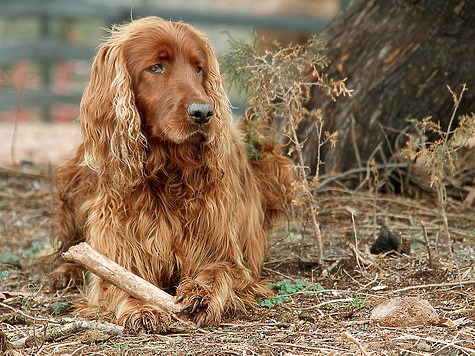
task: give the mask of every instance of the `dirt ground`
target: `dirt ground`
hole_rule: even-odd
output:
[[[45,165],[50,164],[56,164],[62,160],[70,156],[73,151],[79,144],[81,137],[79,124],[75,123],[68,123],[54,124],[32,121],[18,122],[16,128],[13,122],[0,122],[0,165],[4,166],[32,162]]]
[[[272,282],[284,281],[292,286],[307,280],[307,286],[281,299],[282,305],[259,307],[246,313],[226,316],[220,327],[199,329],[176,322],[171,331],[163,335],[154,334],[124,335],[109,319],[98,316],[95,323],[80,324],[70,307],[74,302],[84,300],[79,289],[75,287],[56,293],[49,290],[47,283],[48,267],[41,258],[51,252],[50,233],[54,203],[54,188],[51,182],[51,165],[34,165],[28,162],[20,166],[0,168],[0,354],[13,355],[362,355],[475,355],[475,209],[465,207],[457,201],[449,201],[448,218],[455,253],[453,258],[443,257],[446,250],[441,237],[436,246],[436,239],[441,229],[441,220],[435,203],[429,194],[410,199],[395,195],[376,195],[363,191],[348,190],[342,183],[324,187],[318,194],[319,217],[324,241],[324,266],[317,264],[317,245],[307,230],[302,240],[300,223],[290,219],[270,239],[263,277]],[[417,296],[430,302],[442,320],[440,326],[382,327],[369,321],[374,307],[388,297]],[[411,254],[397,254],[375,257],[366,251],[373,242],[383,224],[410,242]],[[440,253],[430,266],[420,221],[426,224],[432,254]],[[349,247],[356,244],[364,259],[358,265]],[[355,338],[357,342],[347,339],[345,332]],[[310,286],[321,285],[316,291]]]

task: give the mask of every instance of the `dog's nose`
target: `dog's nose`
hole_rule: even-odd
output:
[[[213,109],[211,105],[198,102],[195,102],[190,104],[187,108],[187,112],[191,119],[196,123],[202,125],[200,124],[205,124],[209,122],[213,114],[214,114]]]

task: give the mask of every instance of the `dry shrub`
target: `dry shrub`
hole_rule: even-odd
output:
[[[289,145],[288,152],[296,157],[296,168],[299,179],[295,184],[295,196],[294,203],[305,208],[299,210],[308,212],[319,248],[319,262],[322,263],[322,245],[320,229],[316,218],[317,212],[315,208],[315,188],[318,184],[321,147],[329,142],[333,146],[336,142],[337,134],[323,131],[324,121],[321,110],[317,108],[308,109],[306,105],[309,100],[313,88],[318,87],[334,100],[343,95],[350,95],[351,91],[346,88],[344,80],[335,81],[324,74],[324,68],[328,66],[329,60],[324,54],[324,42],[317,36],[313,36],[304,44],[291,45],[285,48],[276,42],[272,44],[273,50],[259,54],[256,48],[257,39],[254,35],[252,43],[231,40],[231,52],[223,57],[222,68],[229,81],[239,90],[247,92],[248,104],[244,124],[248,140],[248,152],[252,158],[259,159],[259,148],[275,134],[272,130],[272,121],[278,119]],[[304,119],[315,121],[318,141],[316,148],[318,161],[316,174],[311,182],[308,178],[309,170],[304,165],[302,149],[306,142],[301,142],[297,135],[299,125]]]
[[[452,96],[454,104],[452,114],[447,129],[443,130],[440,124],[433,121],[431,117],[426,117],[420,121],[415,119],[410,120],[420,134],[411,136],[405,149],[401,153],[412,160],[418,159],[424,163],[424,167],[430,179],[430,186],[435,188],[439,209],[441,215],[447,247],[452,254],[451,241],[446,211],[447,198],[446,187],[447,178],[455,171],[459,161],[459,151],[463,148],[467,146],[470,139],[475,136],[475,113],[461,115],[455,120],[458,107],[466,90],[466,86],[464,83],[459,95],[455,94],[449,86],[447,87]],[[434,134],[439,138],[433,142],[419,140],[427,135],[425,134]]]

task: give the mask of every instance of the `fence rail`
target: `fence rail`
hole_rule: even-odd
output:
[[[44,119],[51,120],[50,107],[56,103],[64,103],[79,104],[81,93],[54,93],[51,88],[53,64],[68,60],[91,60],[96,50],[91,47],[83,47],[72,45],[65,41],[55,38],[52,33],[52,26],[55,21],[81,21],[95,19],[102,20],[105,26],[126,21],[131,18],[131,12],[135,18],[153,15],[175,21],[182,21],[194,24],[219,24],[231,26],[250,27],[265,29],[290,31],[297,33],[309,34],[321,31],[328,24],[328,19],[302,16],[260,16],[238,13],[208,12],[198,12],[185,9],[177,11],[149,6],[134,6],[132,10],[129,6],[111,3],[105,4],[91,3],[83,1],[48,0],[29,0],[25,1],[11,0],[3,0],[0,4],[0,20],[13,20],[23,18],[36,18],[40,24],[39,38],[32,43],[0,43],[0,66],[4,67],[22,60],[33,60],[41,65],[41,90],[22,93],[22,105],[26,107],[43,107]],[[0,111],[17,106],[19,99],[18,92],[12,91],[0,91]]]
[[[0,65],[6,65],[21,60],[29,60],[33,59],[36,61],[53,63],[67,60],[76,59],[88,60],[95,55],[95,49],[91,47],[82,47],[71,45],[67,43],[54,40],[46,39],[36,43],[14,44],[6,44],[0,45]]]

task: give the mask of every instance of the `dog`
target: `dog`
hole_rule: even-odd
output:
[[[83,140],[74,157],[55,169],[53,177],[58,194],[55,238],[59,242],[58,253],[64,252],[73,245],[85,240],[96,250],[142,278],[175,295],[199,326],[218,326],[224,313],[240,310],[254,304],[257,296],[271,296],[272,292],[261,279],[267,234],[277,219],[285,214],[291,199],[292,161],[278,153],[270,140],[260,148],[261,159],[251,161],[246,152],[246,144],[239,126],[233,121],[224,83],[213,48],[204,35],[187,24],[166,21],[157,17],[147,17],[112,29],[108,39],[99,49],[92,66],[90,82],[83,94],[80,113]],[[90,311],[106,305],[113,310],[119,324],[131,331],[161,332],[167,330],[170,316],[159,308],[136,299],[96,276],[92,276],[88,282],[87,297]],[[71,282],[81,280],[82,270],[73,264],[63,263],[50,274],[52,286],[63,288]]]

